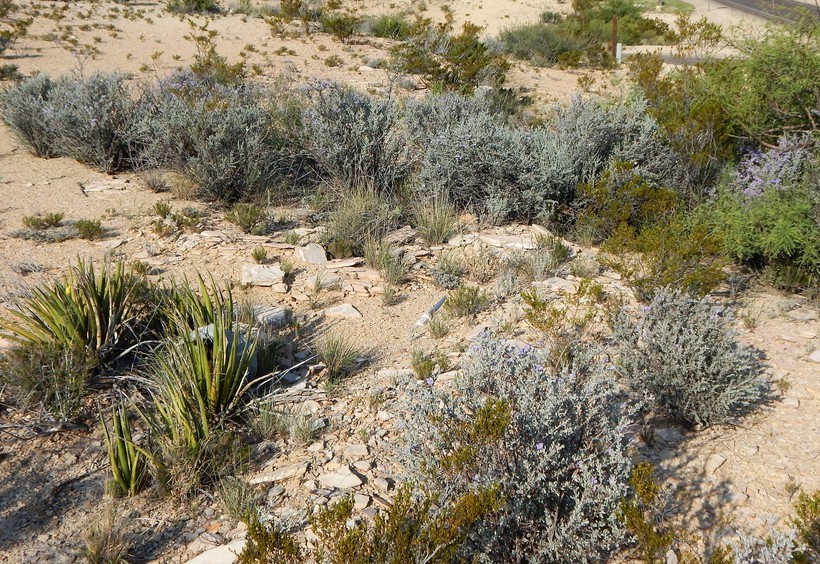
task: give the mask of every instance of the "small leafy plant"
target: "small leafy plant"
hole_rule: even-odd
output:
[[[42,230],[46,229],[60,227],[64,218],[64,213],[49,213],[44,215],[24,216],[22,219],[23,224],[30,229]]]
[[[468,317],[476,314],[487,304],[488,300],[487,296],[479,287],[473,286],[462,286],[450,291],[444,304],[444,308],[447,312],[456,317]]]

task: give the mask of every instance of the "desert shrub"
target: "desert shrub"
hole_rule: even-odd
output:
[[[615,332],[620,354],[618,369],[633,390],[651,399],[655,407],[687,425],[708,425],[724,423],[753,409],[763,398],[760,362],[755,352],[739,343],[733,330],[731,313],[705,299],[696,299],[682,293],[665,291],[659,293],[647,308],[639,323],[632,322],[624,312],[617,318]]]
[[[458,222],[456,211],[447,199],[435,199],[429,202],[418,203],[413,209],[413,220],[418,233],[425,242],[430,245],[436,245],[446,242],[455,232]]]
[[[310,522],[320,541],[320,550],[326,561],[335,564],[365,564],[373,562],[431,563],[442,564],[452,561],[478,520],[496,509],[500,504],[497,489],[490,487],[478,487],[441,506],[435,496],[419,496],[406,484],[398,490],[395,500],[386,515],[378,515],[372,524],[361,520],[351,528],[348,524],[353,514],[354,500],[348,496],[334,505],[328,504],[311,516]]]
[[[239,564],[264,564],[270,562],[275,562],[283,564],[299,564],[305,561],[304,556],[296,538],[285,530],[275,523],[263,523],[260,519],[257,511],[252,511],[247,518],[248,530],[246,543],[238,557]]]
[[[50,94],[52,113],[49,120],[55,134],[55,143],[58,154],[74,158],[108,173],[116,172],[129,166],[130,154],[127,135],[134,117],[135,105],[121,75],[94,74],[88,78],[65,76],[56,81]]]
[[[105,265],[98,273],[92,264],[79,261],[62,280],[34,289],[11,310],[12,321],[0,323],[6,337],[21,344],[50,345],[67,350],[86,348],[94,352],[104,361],[111,359],[114,355],[139,342],[143,331],[147,330],[146,319],[150,313],[149,296],[143,281],[132,274],[122,261],[112,265]]]
[[[600,101],[575,97],[568,107],[559,109],[556,116],[545,127],[534,130],[529,140],[529,147],[522,177],[523,193],[527,208],[553,219],[557,207],[574,201],[578,184],[591,182],[612,164],[620,162],[632,163],[633,171],[654,186],[669,182],[674,183],[680,172],[681,165],[673,152],[668,149],[658,134],[658,125],[646,112],[646,104],[641,98],[632,98],[610,105]]]
[[[453,25],[450,19],[443,23],[435,24],[431,19],[418,17],[410,28],[407,40],[393,48],[393,53],[400,67],[407,73],[420,75],[425,84],[432,89],[455,91],[470,94],[480,85],[500,86],[505,80],[509,64],[501,54],[496,53],[485,43],[478,38],[481,28],[469,22],[465,22],[459,35],[453,35]]]
[[[226,58],[217,52],[215,39],[218,35],[217,31],[209,29],[209,21],[200,25],[190,19],[188,21],[191,32],[183,38],[193,41],[196,51],[191,68],[191,72],[204,79],[209,79],[223,85],[241,86],[246,76],[244,60],[233,64],[228,63]]]
[[[92,521],[83,534],[86,544],[83,555],[89,564],[104,564],[125,562],[133,545],[126,531],[126,526],[122,517],[118,517],[114,507],[108,507]]]
[[[805,545],[797,556],[796,562],[809,562],[816,561],[820,555],[820,491],[809,494],[802,490],[794,504],[795,516],[792,521],[801,542]]]
[[[446,372],[449,368],[449,363],[447,357],[437,350],[427,353],[420,350],[413,350],[411,354],[411,366],[418,380],[426,381],[439,373]]]
[[[610,376],[605,374],[601,363],[580,355],[570,368],[552,374],[544,351],[527,346],[520,348],[484,334],[471,348],[462,378],[456,379],[457,393],[437,394],[429,384],[414,389],[407,445],[428,488],[440,493],[443,502],[479,486],[498,488],[502,505],[499,511],[484,516],[469,535],[462,555],[471,559],[476,553],[488,561],[562,561],[585,562],[596,561],[623,542],[623,529],[615,513],[627,490],[631,464],[623,437],[630,416]]]
[[[493,112],[490,100],[481,89],[470,97],[452,92],[446,92],[438,94],[432,93],[420,99],[412,99],[407,101],[403,116],[403,127],[407,134],[407,140],[422,152],[429,144],[431,140],[445,130],[472,117],[482,116],[487,117],[494,117],[503,123],[499,116]]]
[[[371,34],[377,37],[398,40],[404,40],[408,38],[411,30],[411,23],[401,14],[385,14],[380,16],[374,17],[368,23],[368,27]]]
[[[353,373],[357,365],[358,359],[362,355],[362,351],[348,338],[340,334],[338,335],[328,335],[316,344],[316,351],[319,357],[327,368],[328,376],[328,380],[332,383],[336,383]]]
[[[447,199],[458,209],[471,209],[491,222],[500,221],[520,210],[519,181],[522,169],[521,155],[524,151],[522,132],[504,125],[488,113],[475,113],[466,117],[463,121],[452,123],[430,140],[423,157],[414,189],[421,200]]]
[[[447,312],[456,317],[468,317],[476,314],[487,304],[488,300],[487,296],[481,288],[474,286],[459,286],[449,292],[443,307]]]
[[[51,100],[54,83],[47,74],[38,74],[17,84],[3,92],[1,97],[3,118],[17,137],[23,141],[36,156],[47,158],[57,155],[56,133],[51,124],[52,105]]]
[[[65,214],[57,212],[57,213],[40,214],[32,216],[24,216],[22,219],[23,224],[27,227],[31,229],[41,230],[46,229],[60,227]]]
[[[358,30],[363,21],[363,18],[348,10],[337,10],[335,11],[323,11],[320,20],[323,30],[332,35],[344,43],[348,42]]]
[[[10,350],[0,355],[0,381],[4,389],[4,396],[23,408],[40,407],[57,420],[64,421],[72,419],[80,412],[87,394],[89,382],[97,365],[97,360],[94,354],[80,347],[67,347],[41,342],[32,342]]]
[[[237,203],[232,206],[225,216],[226,220],[238,226],[246,233],[252,233],[264,230],[269,221],[267,213],[258,205],[251,203]]]
[[[399,111],[394,100],[390,98],[379,100],[340,85],[322,83],[312,89],[312,104],[305,109],[302,116],[304,141],[306,149],[321,171],[326,179],[335,181],[343,192],[366,187],[387,196],[392,195],[407,173],[407,149],[397,134]]]
[[[766,266],[773,272],[775,281],[780,286],[794,288],[815,286],[820,279],[820,224],[816,221],[820,214],[820,192],[818,188],[817,174],[820,162],[816,149],[809,148],[812,144],[810,138],[791,138],[782,138],[779,147],[763,152],[752,152],[739,163],[729,179],[718,192],[713,202],[704,208],[706,220],[720,240],[723,250],[736,259],[755,266]]]
[[[352,192],[341,200],[331,212],[329,218],[328,230],[325,236],[328,242],[328,247],[335,258],[342,258],[363,252],[368,241],[378,240],[395,226],[397,218],[396,210],[380,195],[376,191],[361,189]]]
[[[660,488],[657,484],[654,477],[654,468],[650,462],[641,462],[633,467],[629,482],[632,496],[623,499],[619,508],[619,515],[628,530],[636,539],[639,552],[644,562],[651,563],[660,562],[665,555],[675,537],[672,531],[662,530],[659,521],[663,514],[663,507],[660,507]]]
[[[189,72],[179,72],[163,80],[143,94],[139,107],[139,116],[131,133],[131,144],[139,149],[137,164],[143,168],[169,168],[182,171],[197,184],[199,194],[209,200],[233,201],[260,193],[276,186],[287,178],[291,161],[287,158],[286,141],[278,134],[271,121],[271,113],[264,107],[260,91],[250,86],[224,86]],[[278,192],[268,192],[278,197]]]
[[[256,501],[254,492],[252,486],[243,480],[234,476],[226,476],[219,483],[217,489],[217,493],[224,511],[229,516],[234,519],[241,521],[248,521],[256,511],[255,503]]]
[[[97,240],[102,238],[106,230],[102,226],[100,220],[93,220],[81,219],[74,222],[73,225],[78,237],[88,240]]]
[[[166,8],[170,11],[176,13],[188,13],[186,14],[205,12],[219,12],[219,6],[215,0],[166,0]]]
[[[606,66],[609,57],[603,47],[602,36],[589,33],[577,33],[565,24],[550,24],[538,23],[517,26],[503,31],[499,38],[506,52],[520,59],[530,60],[535,66],[548,66],[563,63],[573,63],[572,66]]]

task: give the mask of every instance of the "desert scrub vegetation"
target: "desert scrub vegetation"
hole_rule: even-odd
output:
[[[615,324],[615,339],[618,344],[619,358],[617,369],[634,392],[651,398],[651,406],[689,426],[705,426],[729,422],[735,417],[748,413],[765,399],[765,387],[761,377],[762,366],[757,353],[740,343],[733,328],[731,311],[717,305],[708,299],[697,299],[680,292],[662,291],[657,294],[639,322],[632,321],[624,311],[619,314]]]
[[[498,509],[483,514],[466,533],[466,541],[457,555],[470,558],[478,555],[489,560],[540,561],[595,561],[617,547],[624,541],[624,529],[615,512],[628,491],[631,463],[623,438],[632,410],[617,391],[606,364],[588,354],[577,353],[571,366],[553,372],[545,351],[528,346],[518,347],[484,333],[470,348],[463,375],[456,379],[457,394],[439,394],[427,383],[413,389],[414,401],[408,412],[408,449],[410,463],[426,488],[436,494],[440,505],[481,487],[498,490]],[[595,442],[582,439],[595,435]]]

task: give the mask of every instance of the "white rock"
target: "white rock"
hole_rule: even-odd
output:
[[[532,236],[525,237],[505,235],[483,234],[480,237],[481,241],[491,246],[505,248],[530,250],[538,248]]]
[[[575,294],[577,292],[578,286],[577,282],[572,281],[557,277],[552,277],[545,280],[533,282],[532,286],[539,289],[543,288],[548,289],[554,292],[563,292],[571,294]]]
[[[254,313],[256,321],[261,325],[272,328],[283,327],[289,323],[291,316],[291,310],[284,307],[269,306],[256,309]]]
[[[347,466],[343,466],[335,471],[321,475],[318,479],[321,484],[331,488],[346,489],[356,487],[362,485],[363,481],[353,472]]]
[[[363,444],[356,444],[348,446],[345,450],[345,454],[352,458],[356,458],[365,457],[369,455],[369,450],[367,446]]]
[[[717,454],[713,454],[708,457],[705,464],[705,470],[707,474],[714,474],[718,468],[726,462],[726,458],[722,456]]]
[[[809,360],[816,363],[820,363],[820,349],[816,349],[813,353],[811,353],[808,357]]]
[[[325,316],[333,318],[360,319],[364,316],[351,304],[342,304],[325,310]]]
[[[252,485],[264,483],[284,481],[296,477],[300,477],[304,475],[308,468],[308,462],[304,462],[282,467],[271,472],[261,473],[248,481]]]
[[[328,271],[324,271],[308,278],[306,281],[307,288],[311,290],[318,287],[320,289],[338,288],[341,283],[341,278],[337,275]]]
[[[311,264],[324,265],[328,263],[325,250],[319,245],[315,243],[310,243],[303,247],[297,247],[295,250],[295,254],[303,261]]]
[[[374,485],[379,489],[383,491],[387,491],[389,489],[390,485],[388,480],[382,477],[377,477],[373,482]]]
[[[232,564],[237,560],[245,545],[245,539],[237,539],[228,544],[214,548],[203,553],[188,561],[187,564]]]
[[[362,494],[354,494],[354,509],[361,510],[365,508],[370,504],[371,500],[370,496]]]
[[[682,440],[683,436],[678,429],[672,427],[667,428],[659,428],[654,431],[654,434],[665,442],[670,443],[676,443]]]
[[[806,308],[797,308],[799,309],[792,310],[784,314],[791,319],[797,321],[814,321],[818,319],[818,313],[814,309]]]
[[[799,399],[795,398],[787,398],[782,401],[782,406],[787,407],[794,409],[798,409],[800,407],[800,403]]]
[[[365,460],[359,460],[355,462],[354,461],[353,465],[356,469],[361,472],[365,472],[369,471],[372,467],[371,461]]]
[[[276,284],[282,283],[285,275],[278,265],[244,264],[242,268],[241,283],[244,287],[246,285],[259,286],[272,286]]]

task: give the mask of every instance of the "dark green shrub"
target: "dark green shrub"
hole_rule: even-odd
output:
[[[378,240],[396,226],[397,212],[382,196],[372,190],[357,190],[343,197],[330,214],[328,229],[326,236],[331,253],[337,258],[345,258],[354,254],[361,255],[369,241]]]
[[[24,216],[22,219],[23,224],[27,227],[31,229],[41,230],[46,229],[60,227],[64,218],[64,213],[49,213],[44,215]]]
[[[651,564],[662,562],[674,538],[674,534],[670,531],[661,531],[658,520],[663,514],[663,508],[658,506],[660,489],[654,479],[654,468],[650,462],[641,462],[633,467],[630,478],[631,496],[623,500],[619,509],[619,514],[629,532],[636,538],[638,549],[643,561]],[[710,564],[715,564],[710,559]]]
[[[468,22],[464,24],[459,35],[452,35],[453,27],[451,21],[435,24],[429,19],[417,17],[409,32],[408,39],[394,48],[393,53],[402,69],[407,73],[420,75],[426,86],[435,90],[449,90],[464,93],[472,93],[476,87],[483,85],[498,86],[504,83],[509,64],[503,56],[494,52],[483,42],[479,39],[480,27]]]
[[[739,343],[731,326],[731,314],[707,299],[698,300],[684,294],[666,291],[658,293],[638,324],[622,312],[616,320],[616,334],[620,355],[618,369],[634,392],[651,398],[655,407],[687,425],[710,425],[728,422],[733,416],[748,413],[762,400],[761,364],[756,353]]]
[[[331,34],[342,42],[347,43],[354,35],[361,25],[363,21],[361,17],[350,11],[333,11],[331,12],[323,12],[320,18],[320,22],[324,31]]]
[[[80,238],[90,240],[97,240],[102,238],[105,231],[99,220],[90,220],[82,219],[74,222],[73,226],[76,230]]]
[[[820,224],[816,221],[820,214],[820,192],[817,179],[820,163],[817,150],[810,148],[813,143],[810,137],[798,138],[783,138],[779,146],[764,153],[753,152],[740,162],[729,180],[721,187],[713,201],[702,208],[705,220],[720,240],[723,250],[734,258],[755,267],[766,267],[776,285],[787,288],[810,288],[820,283]]]
[[[409,37],[411,30],[411,23],[407,21],[402,14],[385,14],[373,18],[369,23],[369,29],[373,36],[389,39],[400,40],[404,40]]]
[[[177,13],[190,13],[211,12],[215,12],[219,11],[219,6],[215,0],[166,0],[166,6],[169,11]]]
[[[226,220],[237,225],[246,233],[250,233],[263,230],[269,222],[268,214],[258,205],[250,203],[237,203],[232,206],[225,216]]]
[[[281,529],[276,523],[265,524],[261,522],[257,511],[252,511],[248,519],[248,530],[246,543],[237,560],[240,564],[266,564],[270,562],[275,562],[281,564],[300,564],[306,560],[297,541],[291,534]]]
[[[348,497],[333,505],[327,504],[309,519],[320,542],[320,549],[327,562],[334,564],[405,563],[430,563],[443,564],[452,562],[478,520],[496,510],[501,504],[497,488],[478,486],[458,497],[443,504],[434,496],[419,496],[406,484],[397,491],[394,502],[386,516],[378,515],[371,526],[363,520],[351,528],[347,524],[353,513],[353,499]]]
[[[810,495],[802,490],[794,504],[795,515],[793,522],[801,541],[805,544],[805,548],[798,553],[795,561],[800,563],[815,562],[820,558],[820,491],[816,491]]]
[[[528,60],[538,66],[549,66],[564,62],[573,61],[575,66],[586,64],[593,66],[604,66],[607,62],[607,55],[600,35],[578,34],[567,28],[566,24],[538,24],[523,25],[503,31],[499,37],[506,52],[520,59]]]
[[[628,488],[630,462],[623,437],[630,414],[605,367],[581,354],[571,366],[561,372],[551,372],[546,351],[512,345],[484,334],[471,346],[463,377],[455,380],[456,389],[439,393],[430,385],[415,386],[407,424],[408,449],[420,473],[418,480],[433,492],[443,492],[441,503],[479,487],[498,487],[501,509],[483,516],[468,536],[460,558],[498,562],[597,562],[624,541],[623,528],[615,513]]]

